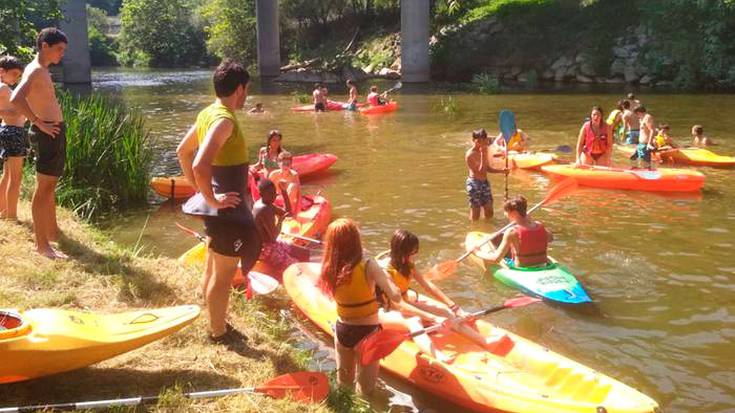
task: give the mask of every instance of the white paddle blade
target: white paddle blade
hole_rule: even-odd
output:
[[[257,294],[262,295],[267,295],[276,290],[280,285],[278,281],[272,277],[268,275],[255,271],[251,271],[248,276],[252,291]]]

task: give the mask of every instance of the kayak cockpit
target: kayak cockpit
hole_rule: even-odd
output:
[[[26,322],[17,312],[7,311],[0,310],[0,340],[10,339],[16,337],[27,334],[31,330],[30,324]]]

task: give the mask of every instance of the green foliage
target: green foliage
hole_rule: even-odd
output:
[[[39,28],[49,26],[61,17],[59,6],[59,0],[0,0],[0,55],[5,54],[13,55],[27,61],[31,60],[34,53],[36,35]]]
[[[123,3],[121,16],[120,53],[119,59],[122,64],[147,64],[154,67],[178,67],[196,65],[204,63],[206,59],[206,49],[203,29],[195,25],[192,12],[196,5],[193,0],[127,0]]]
[[[87,0],[88,5],[105,11],[106,14],[111,16],[116,15],[120,12],[120,10],[123,0]]]
[[[326,403],[331,409],[337,412],[364,413],[372,413],[373,410],[368,402],[361,398],[359,396],[354,390],[345,386],[341,386],[337,383],[336,376],[336,372],[332,372],[329,377],[330,381],[330,391]]]
[[[254,63],[257,59],[256,27],[255,8],[254,2],[238,0],[210,0],[199,9],[199,13],[204,22],[204,30],[207,36],[206,44],[210,53],[220,58],[232,58],[244,63]]]
[[[148,173],[152,161],[149,134],[145,128],[142,114],[138,111],[126,108],[100,95],[80,98],[65,92],[59,92],[59,98],[66,124],[67,144],[67,156],[64,174],[60,181],[58,191],[59,203],[72,209],[82,218],[89,219],[129,206],[145,202],[148,189],[149,178]]]
[[[110,38],[105,35],[109,28],[105,11],[97,8],[88,6],[87,10],[89,46],[91,63],[94,66],[109,66],[117,64],[116,53],[116,43]]]
[[[305,104],[312,103],[313,99],[311,95],[301,92],[296,91],[292,92],[292,94],[293,99],[298,103]]]
[[[441,98],[438,104],[434,105],[434,110],[441,113],[454,117],[459,113],[459,105],[456,99],[452,96],[447,96]]]
[[[480,73],[473,76],[472,82],[478,92],[485,94],[495,94],[499,93],[500,89],[500,83],[497,77],[491,74],[487,73]]]

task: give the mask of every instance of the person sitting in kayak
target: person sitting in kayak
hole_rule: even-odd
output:
[[[612,134],[611,138],[611,142],[615,142],[622,141],[624,137],[625,125],[623,121],[624,105],[624,100],[619,100],[616,107],[608,116],[606,122]]]
[[[322,85],[317,83],[314,87],[312,94],[313,98],[314,108],[316,112],[325,112],[327,109],[327,99],[323,91]]]
[[[352,80],[348,79],[346,82],[346,84],[349,89],[349,98],[347,104],[347,110],[352,111],[357,111],[358,92],[357,88]]]
[[[279,169],[278,158],[279,156],[284,150],[282,146],[282,133],[278,130],[271,130],[267,136],[266,145],[259,149],[258,162],[250,168],[254,172],[259,172],[264,177],[268,177],[270,173],[278,169]]]
[[[264,113],[265,111],[263,108],[263,107],[262,103],[256,103],[255,107],[251,109],[246,113],[251,114],[255,114]]]
[[[262,247],[259,259],[273,269],[273,273],[269,273],[281,283],[283,273],[291,264],[308,261],[310,253],[308,249],[278,239],[283,221],[289,215],[290,205],[289,198],[284,196],[285,210],[273,204],[276,198],[276,188],[272,181],[263,178],[258,184],[258,188],[261,198],[254,203],[253,212],[256,227],[262,241]]]
[[[384,92],[381,94],[378,93],[378,88],[375,84],[370,87],[370,92],[367,97],[367,103],[372,106],[378,106],[387,104],[387,92]]]
[[[510,139],[507,143],[508,151],[522,152],[526,152],[528,149],[528,145],[529,139],[527,135],[523,130],[516,128],[516,132]],[[498,149],[495,152],[504,154],[505,150],[506,142],[501,131],[491,145]]]
[[[379,370],[379,361],[358,368],[360,355],[354,347],[367,336],[381,329],[378,313],[379,308],[375,295],[376,286],[380,287],[391,302],[402,300],[400,290],[393,284],[389,277],[373,259],[364,259],[362,244],[358,227],[352,220],[342,218],[334,221],[328,226],[324,236],[324,254],[318,287],[328,296],[333,298],[336,304],[337,320],[334,327],[337,375],[338,384],[353,387],[355,379],[357,369],[357,391],[366,396],[373,392]]]
[[[664,150],[668,150],[673,149],[678,147],[670,135],[670,126],[667,124],[660,124],[658,128],[658,132],[655,138],[655,146],[658,151]]]
[[[283,150],[278,157],[278,161],[280,169],[271,172],[268,177],[276,186],[280,190],[286,193],[289,198],[292,210],[292,215],[295,216],[301,211],[301,203],[300,180],[297,171],[291,169],[292,159],[290,152]]]
[[[543,266],[548,264],[547,246],[553,239],[553,234],[546,229],[542,223],[531,219],[527,216],[527,199],[520,195],[512,199],[507,200],[504,204],[504,212],[508,219],[516,225],[505,231],[499,245],[493,252],[489,253],[486,259],[495,262],[505,258],[509,252],[512,260],[517,267]]]
[[[610,166],[611,160],[611,152],[612,146],[609,137],[607,125],[603,120],[603,113],[601,107],[597,106],[593,106],[590,115],[590,120],[584,123],[580,130],[576,150],[576,165],[597,165]]]
[[[694,125],[691,132],[693,139],[692,145],[696,147],[704,147],[712,145],[716,145],[712,139],[708,137],[704,136],[704,131],[702,125]]]
[[[488,151],[488,140],[486,131],[483,128],[473,131],[472,138],[473,145],[466,153],[465,158],[468,169],[468,177],[466,180],[466,189],[470,206],[470,220],[474,221],[478,220],[482,209],[486,219],[491,219],[493,215],[493,201],[490,184],[487,178],[487,173],[508,173],[507,169],[495,169],[490,165]]]
[[[412,331],[423,329],[422,321],[437,324],[460,317],[465,317],[470,315],[465,311],[434,284],[417,271],[413,259],[418,254],[419,246],[419,240],[416,235],[406,230],[400,229],[395,231],[391,239],[390,260],[385,270],[393,282],[400,290],[402,298],[401,302],[389,302],[383,298],[383,294],[380,288],[376,288],[376,298],[384,306],[380,313],[380,321],[384,328],[406,329]],[[495,338],[484,337],[466,323],[452,323],[450,327],[489,351],[495,351],[499,343]],[[432,342],[426,334],[413,338],[424,353],[431,354],[436,358],[443,361],[448,361],[452,359],[438,351],[434,350]],[[418,294],[409,287],[413,279],[429,294],[440,303],[435,303],[419,300]]]

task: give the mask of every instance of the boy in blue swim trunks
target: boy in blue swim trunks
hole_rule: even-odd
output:
[[[470,206],[470,220],[475,221],[479,219],[482,209],[487,220],[493,217],[493,200],[489,181],[487,179],[487,173],[507,173],[508,169],[493,169],[489,162],[490,158],[488,154],[488,137],[486,132],[483,128],[473,131],[472,138],[473,145],[466,153],[465,158],[468,169],[468,177],[466,181],[466,189]]]

